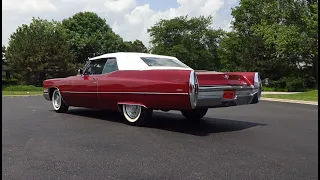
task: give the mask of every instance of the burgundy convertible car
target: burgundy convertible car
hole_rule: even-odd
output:
[[[70,106],[113,110],[122,112],[128,123],[132,125],[144,125],[152,115],[153,110],[160,110],[164,111],[175,110],[181,111],[182,115],[188,119],[193,120],[198,120],[204,116],[207,112],[208,108],[225,107],[258,103],[261,95],[261,81],[258,72],[228,72],[198,71],[192,69],[174,57],[141,53],[119,53],[106,54],[92,58],[87,62],[83,68],[78,70],[78,75],[65,78],[50,79],[43,81],[44,95],[45,99],[52,102],[55,112],[67,112]]]

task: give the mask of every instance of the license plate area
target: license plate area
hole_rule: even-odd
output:
[[[233,90],[224,90],[223,95],[223,99],[234,99],[235,95],[235,91]]]

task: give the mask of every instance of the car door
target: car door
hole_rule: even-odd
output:
[[[112,93],[106,93],[104,92],[108,92],[110,87],[111,87],[115,84],[110,83],[110,81],[108,81],[108,75],[111,73],[119,70],[116,58],[108,58],[103,69],[102,73],[103,77],[99,79],[98,84],[98,96],[100,104],[100,107],[104,109],[113,109],[117,102],[117,97],[120,96]]]
[[[106,62],[106,59],[97,59],[95,60],[91,60],[89,64],[87,65],[83,71],[83,74],[78,76],[74,79],[71,81],[72,87],[71,95],[74,103],[74,106],[81,107],[96,108],[100,108],[97,91],[97,82],[101,75]]]

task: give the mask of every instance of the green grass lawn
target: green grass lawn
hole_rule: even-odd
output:
[[[29,91],[31,92],[25,91],[2,91],[2,95],[4,96],[19,95],[39,95],[43,94],[43,91]]]
[[[3,86],[2,89],[2,95],[6,96],[15,95],[36,95],[43,94],[43,88],[41,87],[37,87],[29,85],[13,85],[9,86]]]
[[[311,91],[305,92],[294,94],[274,94],[262,95],[262,97],[269,98],[287,99],[294,100],[312,101],[318,101],[318,90],[315,90]]]

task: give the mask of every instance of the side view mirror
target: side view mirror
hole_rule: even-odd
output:
[[[83,69],[79,68],[81,69],[78,69],[78,75],[82,75],[83,73]]]

